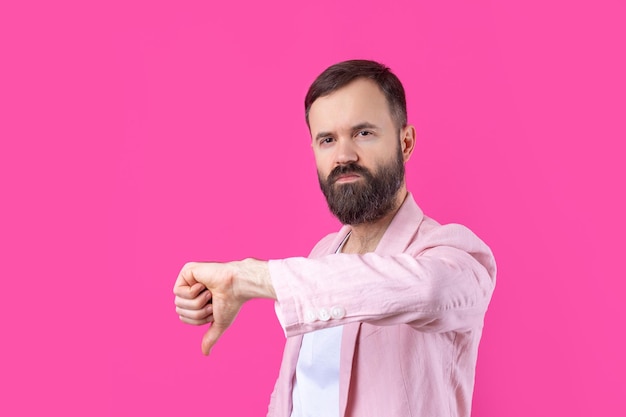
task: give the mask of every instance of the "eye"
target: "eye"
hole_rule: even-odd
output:
[[[320,138],[319,144],[322,145],[333,143],[334,139],[333,137],[325,137],[321,139]]]
[[[366,130],[362,130],[357,133],[358,136],[368,136],[372,135],[372,132]]]

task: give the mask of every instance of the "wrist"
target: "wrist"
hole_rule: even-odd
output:
[[[276,294],[272,284],[267,261],[263,261],[255,259],[250,258],[231,263],[234,268],[235,289],[237,296],[247,301],[254,298],[263,298],[276,299]]]

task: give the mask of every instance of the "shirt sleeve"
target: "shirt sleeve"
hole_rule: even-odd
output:
[[[481,326],[495,283],[495,264],[490,249],[467,229],[457,225],[447,225],[431,235],[417,240],[405,252],[395,255],[363,254],[333,254],[315,258],[290,258],[269,261],[270,274],[277,296],[277,313],[286,335],[290,336],[315,330],[355,322],[366,322],[377,325],[406,324],[422,331],[437,332],[468,329]]]

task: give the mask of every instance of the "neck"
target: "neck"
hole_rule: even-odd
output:
[[[383,217],[373,222],[351,226],[351,233],[343,248],[343,253],[351,253],[362,254],[374,251],[395,215],[404,201],[407,195],[406,189],[402,188],[398,192],[393,210]]]

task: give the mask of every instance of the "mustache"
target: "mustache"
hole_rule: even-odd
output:
[[[331,184],[335,183],[340,176],[347,174],[359,174],[367,178],[371,177],[369,170],[355,163],[351,163],[344,165],[340,165],[334,168],[328,176],[327,179],[327,183]]]

